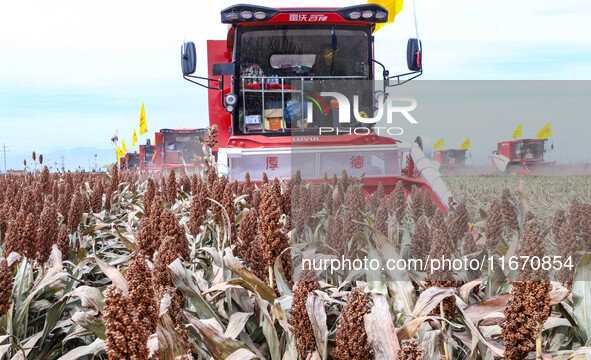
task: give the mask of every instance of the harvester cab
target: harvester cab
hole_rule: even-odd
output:
[[[205,139],[207,134],[207,129],[202,128],[200,129],[163,129],[155,133],[155,151],[152,162],[157,169],[172,169],[184,166],[189,168],[194,167],[195,160],[203,156],[203,147],[200,138]]]
[[[493,164],[498,171],[513,175],[529,175],[538,173],[544,168],[554,163],[546,161],[544,157],[548,150],[547,143],[548,139],[522,139],[500,142],[497,144],[497,148],[493,153],[492,158]]]
[[[140,153],[139,151],[140,163],[140,170],[152,171],[157,170],[156,165],[154,162],[156,153],[156,148],[151,142],[148,138],[145,145],[139,145]]]
[[[123,167],[121,170],[139,170],[140,168],[140,154],[136,152],[132,153],[126,153],[125,157],[121,159],[124,160]]]
[[[181,63],[184,78],[208,89],[210,126],[218,126],[218,172],[240,182],[248,170],[253,182],[262,180],[263,171],[271,178],[278,177],[288,179],[299,169],[304,179],[319,180],[326,174],[340,176],[343,170],[350,175],[364,178],[364,187],[369,192],[373,192],[381,181],[387,193],[393,190],[398,181],[403,181],[407,190],[414,184],[430,190],[439,206],[446,211],[450,193],[418,143],[404,143],[376,130],[374,123],[384,115],[383,109],[388,96],[385,91],[390,86],[400,85],[422,74],[421,42],[415,37],[407,42],[407,60],[409,72],[393,76],[374,57],[373,32],[377,24],[388,21],[388,11],[375,3],[341,8],[272,8],[249,5],[235,5],[221,11],[221,22],[230,25],[226,40],[207,40],[208,77],[192,76],[196,68],[196,50],[193,42],[184,43],[181,50]],[[420,171],[422,177],[413,176],[415,167]],[[406,159],[410,159],[407,168],[403,168]],[[376,73],[376,64],[382,69]]]
[[[439,170],[442,174],[447,175],[456,175],[466,168],[466,163],[467,153],[468,149],[446,149],[444,150],[438,150],[434,151],[433,155],[433,159],[436,164],[439,165]]]

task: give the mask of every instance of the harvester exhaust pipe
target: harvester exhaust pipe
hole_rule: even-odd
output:
[[[430,149],[430,140],[426,137],[418,137],[412,145],[410,152],[411,157],[415,164],[416,168],[425,179],[433,191],[441,201],[444,206],[449,209],[450,198],[454,199],[452,194],[443,180],[441,174],[436,166],[427,155],[423,152],[423,148]]]

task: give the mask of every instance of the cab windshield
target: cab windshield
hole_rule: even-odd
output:
[[[180,134],[176,135],[168,134],[164,134],[164,163],[169,164],[190,164],[194,161],[195,157],[203,156],[203,152],[201,144],[198,138],[198,134],[186,133],[188,134]]]
[[[447,164],[463,164],[465,163],[465,159],[466,151],[464,150],[450,150],[444,153],[444,163]]]
[[[373,116],[373,95],[370,28],[346,26],[317,26],[313,28],[293,26],[276,26],[271,28],[239,28],[236,55],[236,62],[239,67],[239,72],[234,84],[239,96],[237,108],[234,118],[234,129],[237,134],[255,133],[269,135],[289,135],[293,132],[312,131],[323,126],[343,127],[343,123],[338,121],[338,103],[334,97],[319,95],[323,92],[337,92],[346,96],[353,105],[353,94],[358,96],[358,112],[366,116]],[[353,121],[345,127],[362,127],[367,125]]]
[[[514,147],[514,157],[517,159],[542,159],[544,152],[544,141],[526,141],[522,141],[524,142],[516,143]]]
[[[155,146],[144,146],[144,157],[143,161],[145,162],[145,166],[150,167],[154,167],[155,165],[153,162],[154,155],[156,150]]]

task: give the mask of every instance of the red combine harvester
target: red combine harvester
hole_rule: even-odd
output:
[[[133,153],[127,153],[125,157],[126,161],[126,170],[139,170],[140,166],[140,158],[139,153],[135,152]]]
[[[198,137],[205,139],[207,135],[207,129],[163,129],[155,133],[155,147],[148,146],[144,147],[144,154],[142,157],[144,164],[144,169],[159,171],[165,169],[175,169],[184,166],[190,169],[194,167],[194,159],[204,155],[202,145]],[[150,152],[152,152],[152,157],[148,159]]]
[[[121,171],[132,170],[139,170],[140,168],[140,156],[141,155],[136,152],[132,153],[126,153],[124,157],[119,158],[120,169]]]
[[[467,149],[448,149],[444,150],[438,150],[434,151],[433,158],[434,162],[439,163],[439,171],[444,175],[456,175],[462,173],[462,171],[466,169],[466,159]]]
[[[492,160],[494,167],[501,172],[512,175],[527,175],[538,174],[541,170],[555,163],[545,161],[544,156],[546,150],[545,145],[548,139],[521,139],[509,141],[499,142],[497,145],[497,150],[493,151]]]
[[[155,158],[156,147],[152,144],[148,138],[145,145],[140,145],[139,148],[140,166],[140,170],[153,171],[160,170],[153,162],[154,156]]]
[[[195,43],[189,42],[182,46],[181,61],[184,78],[208,89],[210,126],[217,125],[219,132],[217,153],[218,173],[241,182],[248,170],[252,181],[260,181],[264,171],[271,178],[290,179],[298,169],[305,180],[320,181],[327,174],[340,176],[344,169],[351,176],[364,176],[364,187],[370,194],[382,183],[387,194],[393,190],[397,182],[402,181],[408,192],[413,184],[431,191],[433,200],[446,212],[451,194],[436,168],[422,149],[431,149],[422,136],[410,144],[377,133],[375,125],[366,120],[369,116],[382,117],[385,104],[390,98],[385,91],[387,87],[400,85],[422,74],[420,40],[411,38],[407,44],[407,61],[410,72],[393,76],[374,57],[373,31],[376,24],[388,21],[388,11],[379,5],[365,4],[342,8],[271,8],[252,5],[235,5],[221,11],[221,22],[229,25],[226,40],[207,40],[208,77],[193,76],[196,66]],[[376,82],[376,73],[384,77]],[[375,63],[383,69],[376,72]]]

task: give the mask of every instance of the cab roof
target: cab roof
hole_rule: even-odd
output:
[[[314,25],[341,23],[354,25],[368,25],[378,23],[385,23],[388,19],[388,11],[382,6],[375,4],[365,4],[353,6],[337,8],[331,7],[307,8],[274,8],[244,4],[237,4],[221,11],[221,22],[225,24],[257,25],[274,24],[282,23],[285,24],[305,24]]]

